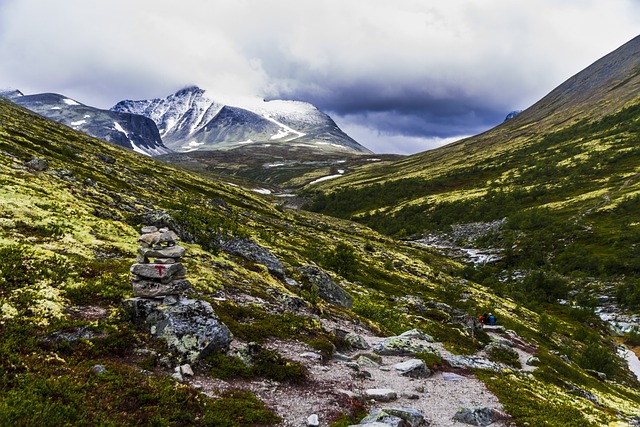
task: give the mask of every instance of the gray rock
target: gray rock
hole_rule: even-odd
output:
[[[49,166],[48,160],[44,158],[33,158],[33,159],[26,163],[27,169],[28,168],[35,171],[44,171],[48,170]]]
[[[158,228],[155,226],[143,226],[141,229],[141,233],[144,234],[150,233],[154,233],[158,231]]]
[[[528,357],[525,363],[526,365],[531,366],[536,366],[540,364],[540,360],[538,357],[534,356],[529,356],[531,357]]]
[[[106,373],[106,369],[103,365],[99,364],[95,365],[91,368],[91,373],[95,374],[96,375],[101,375],[105,373]]]
[[[414,329],[407,331],[400,334],[400,337],[417,339],[425,341],[432,343],[435,340],[429,335],[424,333],[417,329]]]
[[[420,342],[413,339],[396,336],[387,338],[373,346],[373,351],[380,355],[413,355],[420,352],[433,352],[434,350]]]
[[[347,356],[337,352],[333,354],[332,359],[335,360],[343,362],[349,362],[352,360]]]
[[[443,372],[442,375],[443,380],[448,381],[461,381],[466,379],[465,377],[454,373],[448,372]]]
[[[300,353],[300,357],[320,361],[322,360],[322,356],[320,354],[312,352],[305,352],[301,354]]]
[[[68,342],[72,344],[76,344],[81,340],[91,340],[101,336],[100,335],[95,332],[91,330],[89,326],[83,326],[78,328],[69,328],[62,331],[54,332],[48,335],[43,338],[44,341],[59,343],[60,342]],[[107,336],[104,333],[102,336]]]
[[[186,274],[186,270],[181,263],[167,264],[158,264],[154,263],[144,264],[135,263],[130,268],[130,272],[135,275],[151,279],[169,279],[176,276]]]
[[[359,425],[376,425],[406,427],[417,427],[423,424],[425,420],[424,415],[418,411],[412,408],[392,407],[384,407],[384,408],[372,410],[366,417],[362,419]]]
[[[389,402],[397,399],[397,392],[392,389],[367,389],[365,392],[365,396],[367,399],[371,399],[382,402]]]
[[[353,332],[350,332],[345,335],[344,339],[352,348],[365,350],[370,348],[369,344],[366,341],[362,336],[357,334]]]
[[[498,421],[508,419],[507,415],[500,411],[494,408],[484,407],[477,407],[475,408],[462,408],[454,415],[453,419],[457,421],[476,426],[487,426]]]
[[[268,250],[252,240],[244,238],[233,238],[229,240],[219,239],[217,246],[222,250],[228,253],[233,254],[267,267],[268,271],[275,276],[281,279],[285,280],[285,269],[283,263]]]
[[[175,243],[178,239],[178,235],[174,232],[168,229],[165,231],[159,231],[150,233],[146,233],[141,235],[138,240],[139,241],[148,245],[151,247],[154,247],[164,243],[171,245]]]
[[[320,425],[319,419],[317,414],[311,414],[307,419],[307,426],[314,427],[316,427]]]
[[[145,248],[139,248],[138,253],[142,256],[146,258],[179,258],[184,256],[186,251],[184,247],[177,245],[173,245],[175,246],[170,246],[159,249]]]
[[[394,365],[394,369],[401,375],[413,378],[423,378],[427,377],[431,375],[431,371],[427,367],[424,361],[419,359],[411,359]]]
[[[165,284],[147,280],[136,280],[132,279],[131,282],[135,296],[149,298],[174,295],[182,295],[187,291],[191,289],[191,285],[189,281],[185,279],[175,280]]]
[[[378,368],[379,364],[373,360],[366,356],[362,355],[360,355],[356,361],[359,366],[365,368]]]
[[[184,364],[180,366],[179,369],[180,372],[183,377],[186,376],[190,377],[194,376],[194,373],[190,364]]]
[[[469,356],[449,355],[447,356],[443,356],[443,361],[449,366],[454,368],[475,369],[484,369],[498,372],[502,372],[502,366],[485,358],[478,356]]]
[[[116,159],[108,155],[102,154],[103,153],[99,153],[95,156],[102,162],[108,164],[114,164],[116,163]]]
[[[423,424],[425,420],[424,415],[420,412],[412,408],[408,408],[400,407],[397,408],[393,407],[387,407],[382,410],[387,413],[403,419],[405,423],[404,426],[407,427],[417,427]]]
[[[360,425],[369,426],[381,425],[387,427],[404,427],[404,422],[402,418],[389,414],[379,409],[376,409],[360,421]]]
[[[228,347],[232,339],[231,332],[220,320],[209,303],[204,301],[183,298],[173,305],[163,305],[157,300],[142,298],[132,298],[123,303],[127,312],[134,317],[134,321],[148,329],[154,336],[165,339],[170,350],[176,353],[183,359],[193,362],[215,350],[222,350]]]
[[[298,268],[298,270],[309,285],[317,287],[319,297],[332,304],[351,309],[353,304],[353,297],[342,288],[334,282],[332,278],[325,272],[321,269],[315,266],[308,265]]]
[[[171,377],[175,379],[175,380],[179,382],[183,382],[183,377],[181,373],[179,372],[175,372],[171,374]]]
[[[128,318],[139,326],[145,325],[146,320],[156,308],[162,304],[162,300],[136,297],[134,298],[127,299],[122,302],[123,308]]]
[[[356,425],[351,425],[348,427],[389,427],[389,424],[388,424],[381,422],[372,422],[370,423],[363,423]]]

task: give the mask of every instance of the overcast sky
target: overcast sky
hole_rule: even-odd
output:
[[[120,100],[164,97],[190,84],[209,90],[212,97],[232,103],[235,99],[251,96],[309,101],[332,116],[347,133],[375,152],[416,153],[499,125],[509,111],[528,107],[565,80],[640,33],[640,0],[629,0],[243,0],[0,0],[0,88],[18,88],[25,93],[58,92],[95,107],[108,108]]]

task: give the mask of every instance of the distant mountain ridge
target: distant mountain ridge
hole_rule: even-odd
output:
[[[130,100],[121,101],[111,108],[112,111],[144,115],[155,122],[166,145],[177,152],[188,152],[198,150],[232,149],[248,144],[291,144],[329,151],[343,151],[369,153],[371,152],[344,133],[330,117],[312,105],[304,102],[279,100],[264,102],[260,105],[244,106],[232,106],[219,103],[209,96],[206,91],[192,85],[164,98],[134,101]]]
[[[52,93],[25,95],[18,90],[0,92],[0,96],[45,117],[102,140],[114,143],[140,153],[152,156],[166,154],[171,152],[163,143],[155,123],[144,116],[121,112],[100,109],[82,104],[63,95]]]

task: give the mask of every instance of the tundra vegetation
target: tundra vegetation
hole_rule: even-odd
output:
[[[451,320],[443,305],[476,315],[490,308],[504,326],[539,348],[539,368],[531,374],[512,369],[501,373],[477,371],[477,375],[498,395],[517,425],[603,426],[625,417],[640,416],[639,383],[615,354],[614,342],[592,310],[553,304],[567,293],[559,283],[583,279],[572,264],[583,261],[578,248],[585,245],[603,261],[596,268],[614,278],[619,268],[635,263],[633,250],[615,230],[625,222],[633,233],[637,226],[629,223],[637,198],[622,166],[631,160],[621,157],[611,185],[619,190],[608,205],[586,212],[574,204],[561,202],[557,194],[541,195],[557,205],[532,209],[530,185],[525,200],[517,199],[504,234],[492,237],[496,242],[513,241],[513,253],[502,262],[530,273],[521,285],[502,284],[491,269],[475,271],[434,251],[386,236],[356,222],[277,207],[269,200],[213,177],[183,170],[82,135],[0,99],[0,425],[197,425],[206,426],[278,424],[278,415],[243,388],[221,391],[213,398],[172,380],[157,355],[167,351],[163,343],[132,327],[119,303],[132,295],[128,269],[135,258],[139,227],[151,218],[165,222],[181,236],[189,255],[183,259],[198,297],[209,301],[237,339],[258,346],[250,368],[238,358],[214,352],[195,369],[214,378],[267,379],[302,388],[306,374],[304,367],[279,355],[277,350],[259,347],[265,340],[282,339],[304,342],[328,357],[343,344],[340,338],[320,326],[317,318],[347,320],[366,325],[384,336],[418,328],[458,354],[472,354],[488,343],[487,334],[472,335]],[[308,290],[295,288],[262,265],[219,250],[220,237],[252,239],[283,261],[287,277],[298,277],[297,267],[316,264],[355,297],[351,309],[326,303]],[[416,224],[442,208],[441,230],[452,224],[450,216],[484,201],[482,197],[423,205]],[[365,214],[332,210],[399,237],[414,234],[409,221],[393,226],[373,211]],[[573,229],[574,255],[552,251],[565,229]],[[363,414],[361,406],[355,405],[336,417],[336,425],[343,425]],[[522,179],[500,171],[497,165],[478,165],[492,179]],[[302,298],[314,317],[287,310],[286,302]],[[516,197],[507,190],[485,190],[490,200]],[[550,155],[578,137],[548,141]],[[618,142],[620,135],[594,129],[588,134]],[[444,177],[437,188],[471,190]],[[420,355],[430,367],[437,368],[443,362],[431,354]],[[368,206],[363,193],[354,192],[354,206]],[[328,205],[319,196],[315,209],[329,211]],[[611,238],[622,239],[617,245],[603,245]],[[528,261],[526,251],[543,252]],[[76,338],[59,339],[61,333],[75,334]],[[576,135],[587,139],[586,133],[578,126]],[[98,364],[105,368],[102,374],[93,373]],[[551,249],[552,259],[537,243]],[[236,301],[224,295],[243,295]],[[597,396],[597,403],[583,396]],[[483,219],[499,218],[498,212]],[[386,198],[387,189],[376,194]],[[527,296],[538,296],[529,304]]]

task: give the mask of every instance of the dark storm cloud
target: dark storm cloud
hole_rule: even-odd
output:
[[[326,0],[313,2],[294,0],[134,0],[0,0],[0,87],[16,87],[27,93],[57,91],[82,102],[106,108],[125,98],[136,99],[165,96],[188,84],[198,84],[220,101],[231,103],[250,98],[281,98],[307,101],[330,113],[341,127],[363,144],[379,152],[415,152],[482,131],[501,122],[509,111],[528,107],[566,79],[638,34],[640,9],[638,0],[581,0],[518,2],[511,0],[453,0],[434,2],[419,0]]]

